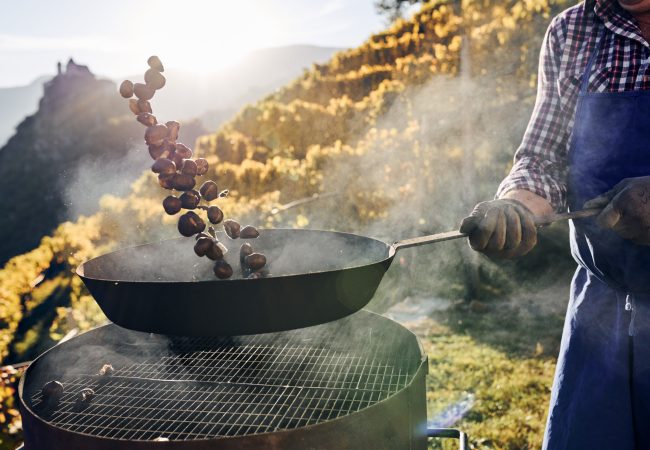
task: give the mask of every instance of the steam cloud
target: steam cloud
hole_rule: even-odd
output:
[[[151,165],[151,160],[147,152],[139,145],[131,147],[124,156],[109,160],[105,157],[101,160],[87,159],[82,161],[66,182],[64,190],[64,200],[67,207],[63,220],[74,220],[81,215],[91,215],[99,210],[99,199],[106,194],[121,196],[128,194],[131,184]]]
[[[383,243],[370,239],[366,240],[351,238],[344,234],[328,234],[298,230],[294,232],[273,231],[269,230],[256,239],[246,240],[232,240],[220,232],[218,238],[228,249],[225,259],[235,270],[233,279],[242,277],[239,258],[239,248],[243,242],[248,241],[254,246],[255,251],[264,253],[270,262],[270,276],[282,276],[352,267],[374,263],[388,257],[388,248]],[[205,258],[198,259],[192,250],[194,237],[174,239],[155,244],[122,249],[112,254],[87,262],[84,266],[84,274],[91,278],[105,279],[113,281],[176,281],[180,282],[195,281],[214,281],[215,277],[212,271],[213,264]]]
[[[515,96],[508,97],[503,94],[496,80],[486,77],[471,79],[436,77],[424,84],[408,88],[397,96],[386,112],[378,118],[374,127],[347,141],[352,147],[365,148],[362,155],[332,160],[325,169],[323,192],[340,192],[339,196],[314,202],[303,207],[300,213],[309,218],[309,228],[342,230],[374,237],[388,243],[407,238],[457,229],[462,218],[469,214],[477,202],[492,199],[499,183],[506,174],[513,155],[523,135],[533,105]],[[451,296],[461,295],[464,273],[472,264],[480,264],[489,271],[499,270],[497,264],[472,252],[463,239],[404,251],[396,255],[402,269],[393,267],[378,290],[372,307],[383,309],[411,294]],[[354,219],[364,202],[355,195],[361,191],[365,197],[389,199],[383,214],[365,222]],[[449,292],[449,283],[458,283],[457,291]]]

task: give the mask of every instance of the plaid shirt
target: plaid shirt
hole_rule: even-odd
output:
[[[497,192],[497,198],[514,189],[522,189],[530,191],[548,200],[556,211],[566,210],[566,199],[568,164],[568,149],[582,77],[602,27],[606,27],[601,48],[594,62],[588,85],[588,92],[618,92],[650,89],[650,48],[632,16],[620,7],[617,0],[587,0],[557,15],[550,24],[543,42],[540,57],[536,104],[522,142],[515,155],[513,168],[510,173],[502,182]]]

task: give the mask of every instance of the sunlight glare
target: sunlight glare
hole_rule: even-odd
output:
[[[234,2],[221,0],[217,1],[185,0],[172,7],[161,7],[154,3],[139,4],[143,9],[141,13],[133,16],[146,17],[153,23],[169,25],[149,28],[138,43],[137,47],[144,53],[150,53],[153,48],[168,63],[170,68],[181,68],[199,74],[206,74],[235,64],[245,55],[252,50],[261,47],[272,46],[277,34],[274,29],[273,12],[261,1]]]

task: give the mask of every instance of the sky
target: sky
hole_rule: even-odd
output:
[[[148,56],[156,53],[167,67],[208,73],[233,64],[247,52],[259,48],[301,44],[349,48],[359,45],[371,34],[384,28],[386,22],[374,11],[373,0],[213,0],[130,0],[0,0],[0,87],[25,85],[42,75],[54,75],[59,60],[65,63],[71,55],[77,63],[88,65],[94,73],[113,78],[139,73]]]

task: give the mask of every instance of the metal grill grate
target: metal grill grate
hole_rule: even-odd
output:
[[[133,440],[148,440],[163,437],[173,440],[184,440],[253,434],[302,427],[344,416],[372,405],[403,389],[412,379],[419,361],[405,356],[397,359],[385,354],[378,340],[361,342],[333,335],[321,336],[316,344],[307,345],[298,333],[287,333],[284,339],[256,336],[231,339],[176,339],[163,349],[134,357],[134,362],[116,368],[111,377],[83,374],[62,378],[66,392],[56,405],[44,403],[39,392],[31,396],[32,407],[44,418],[58,427],[97,436]],[[80,391],[88,386],[96,392],[90,403],[85,404],[77,400]],[[83,364],[95,368],[108,361],[97,360]]]

